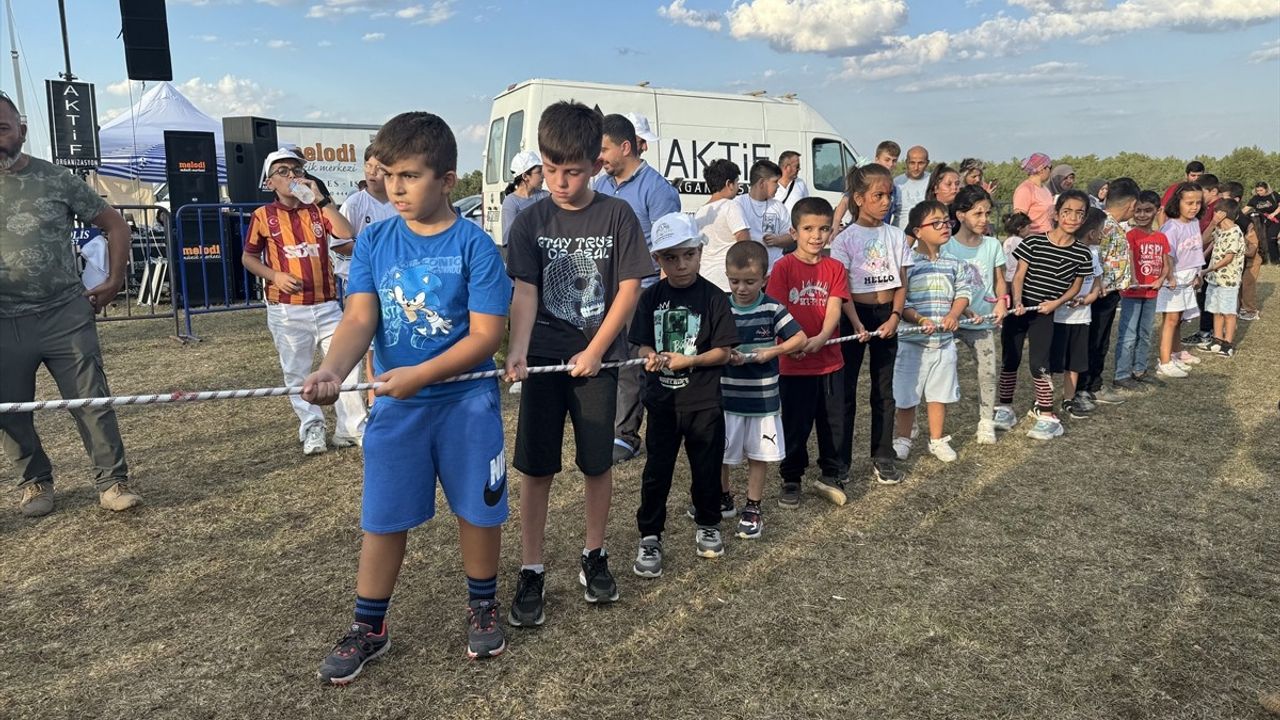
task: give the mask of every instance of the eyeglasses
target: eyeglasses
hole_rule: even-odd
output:
[[[935,230],[940,231],[950,226],[950,221],[946,219],[941,219],[928,223],[917,226],[917,228],[931,227]]]
[[[301,178],[306,177],[306,173],[304,169],[300,167],[296,167],[292,168],[288,167],[284,167],[276,170],[271,173],[272,176],[284,178],[287,177]]]

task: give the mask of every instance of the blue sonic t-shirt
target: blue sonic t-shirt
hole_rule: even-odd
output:
[[[358,235],[351,263],[348,293],[376,293],[380,307],[380,317],[373,341],[375,373],[381,374],[392,368],[418,365],[443,353],[469,333],[469,312],[507,316],[513,288],[492,238],[472,222],[456,221],[440,234],[426,236],[413,233],[398,216],[369,225]],[[497,380],[487,379],[425,386],[413,400],[430,401],[452,400],[492,389]],[[470,371],[494,370],[496,365],[489,357]]]

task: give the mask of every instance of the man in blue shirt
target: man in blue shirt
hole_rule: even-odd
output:
[[[674,186],[640,157],[639,144],[634,124],[623,115],[611,114],[604,117],[601,156],[604,173],[594,182],[593,191],[625,200],[632,208],[638,219],[648,247],[652,249],[651,229],[654,221],[669,213],[681,211],[680,197]],[[644,411],[639,397],[645,373],[639,366],[619,369],[615,433],[614,462],[623,462],[636,456],[642,446],[639,433]],[[641,282],[644,288],[656,283],[659,277],[656,264],[653,274]],[[657,137],[651,141],[656,148]]]

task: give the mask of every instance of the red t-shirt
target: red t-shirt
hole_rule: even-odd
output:
[[[273,283],[267,283],[267,302],[283,304],[313,305],[338,299],[328,249],[328,237],[332,230],[332,224],[314,204],[289,208],[277,202],[255,209],[245,240],[244,250],[253,256],[262,256],[264,264],[275,270],[290,273],[302,281],[302,289],[296,293],[285,293]]]
[[[813,265],[802,262],[791,253],[778,260],[771,272],[765,293],[783,304],[811,339],[821,333],[826,315],[828,299],[833,296],[848,302],[851,298],[847,286],[847,273],[842,263],[825,256]],[[781,375],[808,376],[829,374],[843,367],[842,353],[839,345],[829,345],[797,361],[785,355],[779,356],[779,370]]]
[[[1163,258],[1171,253],[1170,245],[1166,236],[1160,232],[1153,232],[1144,228],[1133,228],[1126,235],[1132,260],[1131,267],[1135,285],[1153,285],[1161,275],[1163,268]],[[1130,289],[1120,291],[1123,298],[1151,299],[1157,297],[1157,289]]]

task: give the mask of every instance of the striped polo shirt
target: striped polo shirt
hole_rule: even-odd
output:
[[[778,362],[775,358],[766,363],[747,362],[740,366],[724,365],[721,379],[721,393],[724,412],[744,416],[766,416],[776,414],[780,411],[778,384]],[[730,305],[739,337],[738,352],[745,354],[776,345],[779,340],[785,341],[801,331],[801,327],[784,306],[762,292],[753,304],[744,307],[738,305],[730,294]]]
[[[333,271],[329,255],[328,237],[332,230],[331,224],[314,204],[302,205],[292,209],[277,202],[273,202],[254,211],[245,242],[245,251],[254,256],[260,256],[266,265],[274,270],[286,272],[302,280],[302,290],[296,293],[286,293],[272,283],[267,283],[267,302],[283,304],[313,305],[336,300],[337,296]]]
[[[1083,244],[1076,242],[1064,247],[1056,246],[1044,235],[1032,235],[1021,242],[1013,251],[1014,257],[1029,264],[1024,280],[1021,299],[1024,307],[1057,300],[1069,289],[1076,277],[1084,277],[1092,274],[1093,262],[1091,253]]]
[[[906,268],[907,276],[904,281],[906,289],[904,307],[914,309],[920,316],[940,325],[957,299],[962,298],[971,301],[975,295],[981,296],[982,289],[975,285],[967,263],[951,255],[941,253],[933,259],[917,251],[913,251],[911,256],[912,264]],[[939,329],[930,334],[912,333],[900,335],[900,341],[916,343],[928,347],[941,347],[951,342],[953,334]]]

